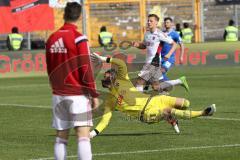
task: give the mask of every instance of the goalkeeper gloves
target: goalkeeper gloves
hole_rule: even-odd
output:
[[[91,58],[96,59],[98,59],[102,61],[102,62],[106,62],[107,58],[108,57],[105,57],[101,56],[96,53],[92,52],[94,53],[91,53]]]
[[[90,138],[93,138],[99,134],[99,131],[96,129],[95,129],[91,131],[90,134]]]

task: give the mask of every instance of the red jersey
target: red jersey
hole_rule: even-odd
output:
[[[74,25],[69,23],[65,23],[60,29],[51,35],[47,41],[46,46],[46,53],[47,71],[49,76],[49,80],[52,88],[53,94],[60,95],[90,95],[93,97],[97,97],[98,95],[96,91],[96,88],[93,76],[89,53],[89,49],[87,41],[87,37],[81,34],[77,31],[77,27]]]

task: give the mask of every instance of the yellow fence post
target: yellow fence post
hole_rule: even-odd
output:
[[[144,36],[145,29],[146,25],[146,0],[140,0],[139,5],[140,5],[139,10],[140,8],[140,24],[141,32],[140,30],[141,34],[141,40],[143,40]]]
[[[200,0],[194,0],[194,10],[195,26],[195,41],[196,43],[201,42],[201,4]]]

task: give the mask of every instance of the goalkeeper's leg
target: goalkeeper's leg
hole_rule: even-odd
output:
[[[171,115],[175,117],[185,119],[189,119],[198,117],[203,116],[212,116],[216,111],[216,109],[215,104],[213,104],[207,107],[203,110],[199,111],[183,110],[181,110],[173,108],[165,108],[163,112],[164,116],[169,116]]]
[[[146,84],[146,80],[142,79],[144,78],[138,77],[137,82],[136,80],[136,85],[135,85],[137,90],[141,92],[143,92],[144,86]]]
[[[162,102],[161,106],[159,107],[162,108],[163,111],[165,107],[174,108],[181,110],[185,110],[189,108],[190,106],[190,101],[184,98],[179,98],[168,96],[160,96],[160,100],[158,101]]]

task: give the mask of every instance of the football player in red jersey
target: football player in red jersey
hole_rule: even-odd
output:
[[[76,23],[80,18],[82,6],[76,2],[68,2],[64,11],[64,25],[58,30],[50,36],[46,44],[46,52],[47,68],[50,84],[52,89],[53,115],[53,126],[56,130],[56,140],[54,148],[55,158],[57,160],[65,160],[67,155],[66,148],[70,128],[75,128],[78,142],[78,157],[82,160],[91,160],[92,158],[91,145],[89,137],[89,131],[92,124],[92,109],[98,108],[98,94],[96,91],[96,87],[90,62],[89,48],[87,41],[87,37],[78,32],[77,29]],[[73,120],[73,119],[67,118],[72,115],[77,115],[77,114],[82,115]]]

